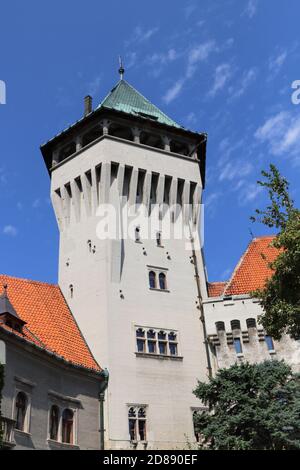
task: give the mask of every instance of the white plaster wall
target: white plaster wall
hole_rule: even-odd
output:
[[[67,198],[62,187],[90,170],[95,177],[94,168],[101,163],[100,204],[115,199],[109,191],[110,181],[110,162],[119,163],[118,186],[121,186],[123,165],[173,177],[171,197],[175,198],[176,178],[185,179],[184,198],[188,197],[189,182],[197,182],[197,201],[201,198],[200,172],[197,162],[111,137],[105,137],[55,169],[52,174],[51,192],[61,232],[60,251],[59,284],[86,340],[101,367],[109,367],[110,377],[106,413],[107,445],[111,448],[125,448],[130,446],[128,428],[128,404],[147,404],[147,431],[148,448],[183,448],[189,440],[194,440],[191,407],[201,406],[192,393],[198,379],[206,380],[206,359],[199,313],[196,307],[197,293],[193,266],[190,261],[191,252],[187,250],[183,240],[163,240],[164,247],[156,247],[156,240],[143,240],[139,243],[129,239],[124,242],[124,259],[122,275],[119,279],[116,274],[120,268],[121,246],[119,241],[99,240],[96,236],[96,228],[99,218],[95,216],[96,202],[95,184],[91,191],[92,207],[90,213],[86,209],[86,202],[90,194],[84,190],[79,209],[73,196],[69,215]],[[179,352],[181,359],[164,359],[136,357],[135,325],[175,330],[179,331]],[[148,286],[148,264],[168,269],[167,275],[169,292],[151,291]],[[129,200],[134,201],[137,180],[133,176]],[[90,253],[87,247],[87,240],[91,240],[96,253]],[[59,187],[64,200],[56,197],[55,192]],[[69,287],[71,283],[74,289],[73,298],[70,298]],[[144,198],[147,199],[149,190],[146,185]],[[120,298],[121,289],[124,298]]]
[[[237,357],[233,345],[227,343],[226,336],[221,334],[220,337],[220,345],[216,345],[214,361],[215,370],[222,367],[228,367],[236,362],[245,361],[252,363],[270,359],[283,359],[292,366],[293,370],[300,371],[300,341],[291,339],[288,335],[284,335],[280,341],[273,341],[274,345],[274,351],[270,353],[264,340],[264,332],[262,327],[259,323],[258,317],[262,314],[262,310],[258,301],[247,296],[234,297],[230,300],[224,300],[220,298],[210,299],[206,299],[204,303],[204,309],[208,336],[217,334],[215,323],[222,320],[225,324],[225,333],[231,333],[231,321],[236,319],[240,321],[241,325],[241,335],[243,351],[243,356]],[[255,318],[257,323],[257,328],[247,328],[246,320],[249,318]],[[262,331],[259,336],[257,330]],[[243,335],[247,339],[243,342]]]

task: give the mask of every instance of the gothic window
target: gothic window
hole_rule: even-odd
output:
[[[274,350],[274,346],[273,341],[271,336],[267,335],[265,337],[265,341],[268,349],[269,351],[273,351]]]
[[[27,396],[22,392],[18,392],[17,397],[16,395],[15,412],[15,417],[16,423],[15,425],[16,429],[20,430],[21,431],[25,431],[26,420],[26,416],[28,404]]]
[[[163,272],[159,273],[159,287],[161,290],[165,290],[167,289],[166,282],[166,277],[165,273],[161,273]]]
[[[200,442],[201,436],[201,435],[198,428],[198,423],[197,425],[198,418],[201,412],[197,410],[194,410],[193,413],[193,420],[194,432],[195,438],[197,442]]]
[[[158,334],[158,341],[159,353],[163,355],[166,355],[167,353],[167,347],[166,334],[164,331],[160,331]]]
[[[143,353],[144,351],[145,353],[145,331],[141,328],[140,328],[136,330],[137,352]]]
[[[74,415],[73,411],[69,409],[65,409],[62,414],[62,442],[70,444],[73,444],[74,424]]]
[[[52,405],[50,411],[50,429],[49,436],[50,434],[50,439],[53,440],[57,441],[58,439],[59,416],[59,410],[58,406],[54,405]]]
[[[129,428],[130,441],[136,441],[136,409],[133,407],[131,407],[128,412]]]
[[[173,332],[172,332],[168,334],[169,347],[169,351],[170,355],[175,356],[177,356],[178,352],[177,343],[177,335]]]
[[[148,346],[148,352],[151,354],[155,354],[156,352],[156,332],[153,330],[148,330],[147,334]]]
[[[128,412],[129,434],[131,441],[138,441],[136,440],[145,441],[146,439],[146,408],[141,406],[133,406],[129,408]]]
[[[152,328],[146,329],[148,328],[137,327],[136,331],[137,353],[142,353],[151,355],[152,358],[154,354],[158,356],[162,355],[171,357],[174,356],[178,356],[178,336],[177,332],[169,330],[165,331],[157,329]]]
[[[155,289],[156,287],[156,273],[154,271],[150,271],[149,274],[149,284],[150,288],[151,288]]]

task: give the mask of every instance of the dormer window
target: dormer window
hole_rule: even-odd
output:
[[[8,297],[7,292],[7,284],[4,287],[4,292],[0,296],[0,322],[13,330],[18,331],[16,332],[22,333],[23,326],[27,323],[21,319],[14,308]]]

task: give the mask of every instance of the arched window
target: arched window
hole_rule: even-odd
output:
[[[138,427],[139,437],[141,441],[145,441],[146,439],[146,413],[145,408],[139,408],[138,413]]]
[[[15,428],[21,431],[25,431],[25,422],[27,409],[28,401],[26,396],[24,392],[19,392],[16,397],[16,401],[15,408],[16,408],[15,413],[15,419],[16,421]]]
[[[166,333],[163,331],[159,331],[158,334],[158,341],[159,353],[163,355],[166,355],[167,353],[167,346]]]
[[[137,348],[137,352],[143,353],[144,351],[145,353],[145,332],[142,328],[138,328],[136,331]]]
[[[148,352],[151,354],[155,354],[156,352],[156,333],[153,329],[147,331],[148,347]]]
[[[136,411],[134,407],[131,407],[128,412],[129,426],[129,432],[131,442],[136,440]]]
[[[55,405],[53,405],[50,410],[50,439],[57,441],[58,440],[58,436],[59,416],[59,408]]]
[[[161,290],[166,290],[167,286],[166,288],[166,275],[163,273],[159,273],[159,286]]]
[[[171,356],[177,356],[178,352],[177,343],[177,337],[175,333],[174,332],[170,332],[168,335],[169,347],[169,351]]]
[[[149,274],[149,284],[150,288],[156,288],[156,273],[154,271],[150,271]]]
[[[69,409],[65,409],[63,412],[62,417],[62,442],[72,444],[73,442],[73,433],[74,419],[74,415],[73,411]]]

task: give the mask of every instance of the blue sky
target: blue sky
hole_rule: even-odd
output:
[[[49,198],[49,179],[38,146],[82,116],[84,94],[92,94],[96,106],[117,81],[118,55],[124,56],[126,72],[125,78],[142,93],[171,117],[188,128],[208,132],[207,167],[207,184],[205,192],[205,255],[210,281],[227,279],[250,239],[250,229],[254,235],[266,234],[266,228],[250,223],[249,218],[255,208],[265,206],[265,197],[256,184],[261,169],[274,162],[289,180],[293,197],[299,206],[300,151],[298,143],[300,139],[300,107],[291,103],[292,82],[300,78],[299,64],[300,54],[299,26],[300,4],[295,0],[219,0],[177,1],[171,0],[144,2],[134,0],[102,2],[91,0],[81,2],[52,0],[48,2],[10,0],[1,4],[1,21],[0,36],[1,50],[0,79],[6,82],[8,103],[0,106],[0,198],[1,206],[0,233],[1,273],[52,282],[57,281],[58,231]]]

